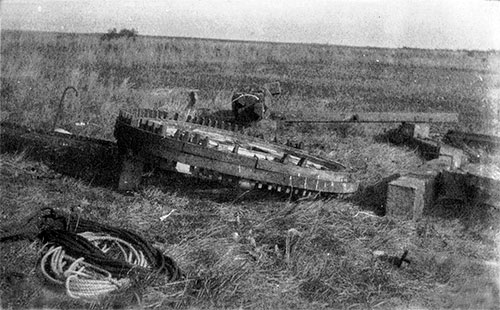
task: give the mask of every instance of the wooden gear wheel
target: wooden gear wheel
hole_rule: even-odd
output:
[[[240,129],[237,125],[210,118],[194,118],[189,115],[181,120],[177,113],[172,115],[162,110],[137,109],[130,111],[121,111],[116,121],[114,134],[120,149],[145,160],[158,164],[160,168],[173,170],[197,177],[233,183],[245,188],[265,188],[294,195],[304,196],[316,193],[346,195],[354,193],[358,188],[358,184],[352,181],[350,175],[343,171],[344,166],[339,163],[314,156],[293,147],[272,143],[240,133]],[[121,178],[126,178],[123,171]]]

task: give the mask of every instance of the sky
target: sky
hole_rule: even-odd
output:
[[[13,29],[94,33],[103,33],[113,28],[135,28],[140,34],[149,35],[284,42],[319,43],[323,44],[398,48],[407,47],[437,49],[500,50],[500,1],[496,0],[285,0],[56,0],[0,0],[1,29]]]

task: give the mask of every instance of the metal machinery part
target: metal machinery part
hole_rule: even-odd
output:
[[[136,109],[128,111],[120,111],[116,123],[114,132],[119,148],[124,152],[132,151],[134,155],[157,164],[160,168],[178,171],[198,177],[236,184],[247,189],[262,188],[299,196],[305,196],[317,193],[340,195],[341,196],[354,193],[358,188],[358,183],[352,180],[342,164],[308,154],[304,151],[287,146],[269,142],[240,133],[238,125],[225,122],[216,119],[187,116],[182,118],[177,114],[171,115],[164,110]]]

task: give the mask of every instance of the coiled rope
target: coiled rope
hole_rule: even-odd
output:
[[[40,261],[40,269],[45,278],[56,284],[65,285],[66,293],[71,297],[76,299],[97,300],[103,296],[129,288],[131,283],[129,278],[116,279],[107,271],[85,262],[83,257],[76,259],[66,254],[62,246],[51,246],[48,250],[42,257]]]
[[[105,295],[122,292],[134,286],[145,286],[157,276],[161,275],[172,281],[182,278],[183,274],[174,261],[159,250],[153,247],[139,235],[127,230],[106,225],[84,219],[77,215],[58,212],[50,208],[46,208],[39,211],[35,216],[31,216],[21,224],[7,226],[15,231],[2,232],[2,241],[10,239],[15,240],[20,236],[30,239],[35,236],[44,244],[38,264],[41,272],[48,281],[60,285],[64,285],[69,297],[93,301],[98,300]]]

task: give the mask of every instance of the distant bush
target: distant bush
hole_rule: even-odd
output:
[[[112,28],[114,29],[107,30],[109,31],[101,36],[101,40],[105,40],[109,41],[115,39],[122,38],[131,39],[135,40],[138,35],[138,31],[133,28],[131,30],[127,29],[121,29],[118,33],[116,28]]]

